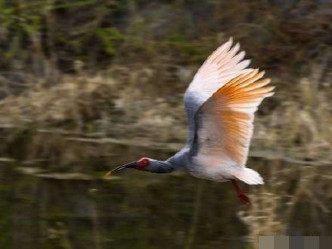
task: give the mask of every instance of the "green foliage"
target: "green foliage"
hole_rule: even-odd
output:
[[[97,32],[97,36],[101,39],[103,46],[104,44],[104,49],[106,53],[110,55],[114,55],[116,51],[116,43],[121,42],[123,42],[125,39],[125,35],[120,32],[117,28],[100,28],[95,32]]]
[[[285,68],[295,74],[307,70],[306,63],[311,59],[324,55],[328,49],[328,35],[331,25],[324,11],[325,3],[311,3],[307,1],[290,1],[281,6],[275,1],[212,1],[200,2],[196,0],[181,1],[177,0],[163,1],[136,1],[80,0],[76,1],[52,0],[14,0],[10,1],[0,0],[0,69],[14,69],[18,59],[27,72],[37,73],[32,65],[41,64],[51,60],[54,68],[67,72],[74,68],[75,61],[79,60],[95,69],[111,61],[139,62],[140,58],[144,60],[149,59],[159,54],[169,56],[173,64],[200,63],[210,51],[231,36],[242,43],[250,55],[256,55],[256,62],[269,68]]]

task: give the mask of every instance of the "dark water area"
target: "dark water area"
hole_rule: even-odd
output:
[[[48,249],[62,248],[66,249],[77,248],[99,249],[110,248],[124,249],[181,248],[185,249],[198,248],[206,249],[225,248],[231,249],[254,248],[247,238],[249,232],[247,227],[238,214],[247,208],[238,201],[230,183],[216,183],[193,178],[185,174],[158,175],[130,170],[122,173],[110,180],[105,180],[100,177],[95,177],[91,180],[49,177],[31,174],[23,174],[14,169],[13,165],[4,165],[0,166],[0,248],[31,249],[43,248]],[[262,162],[257,169],[265,175],[269,174],[269,160],[258,160]],[[295,213],[294,224],[300,227],[306,227],[305,222],[313,223],[308,219],[298,219]],[[252,193],[262,187],[242,186]]]
[[[23,175],[14,171],[9,167],[2,166],[0,170],[1,179],[0,184],[0,248],[143,248],[215,248],[221,246],[228,248],[245,248],[245,241],[246,229],[236,215],[237,206],[241,206],[236,199],[230,184],[221,184],[209,183],[183,175],[173,175],[165,176],[148,174],[137,172],[129,172],[122,174],[120,178],[108,181],[100,180],[85,181],[81,180],[68,180],[46,179],[29,175]]]

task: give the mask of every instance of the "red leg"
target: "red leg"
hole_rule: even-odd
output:
[[[237,195],[237,196],[242,203],[249,205],[251,204],[250,200],[243,190],[240,188],[236,180],[233,179],[231,180],[234,187],[236,191]]]

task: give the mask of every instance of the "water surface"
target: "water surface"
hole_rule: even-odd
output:
[[[129,249],[142,249],[179,248],[183,249],[200,248],[205,249],[226,248],[230,249],[253,248],[247,240],[248,228],[239,217],[239,211],[247,210],[236,198],[235,193],[230,183],[217,183],[196,179],[185,174],[158,175],[130,170],[120,173],[118,178],[107,180],[93,176],[91,180],[83,178],[69,179],[37,174],[23,174],[19,171],[14,169],[14,165],[3,164],[0,168],[0,248],[30,249],[47,248],[62,248],[66,249],[77,248],[102,249],[106,248]],[[269,175],[269,160],[255,159],[255,164],[260,161],[260,166],[256,167],[265,177]],[[299,219],[294,215],[295,219],[294,223],[299,227],[303,227],[307,221]],[[241,185],[251,191],[257,190],[261,187],[249,187]]]

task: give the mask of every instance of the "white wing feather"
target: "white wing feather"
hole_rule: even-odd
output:
[[[251,71],[244,69],[250,64],[250,60],[243,60],[246,52],[239,52],[240,47],[239,43],[232,47],[233,43],[232,37],[229,40],[218,48],[212,53],[198,70],[188,88],[184,96],[185,106],[188,118],[189,130],[187,145],[190,145],[193,139],[195,131],[195,115],[204,102],[206,102],[213,94],[230,80],[238,76],[239,75]]]

